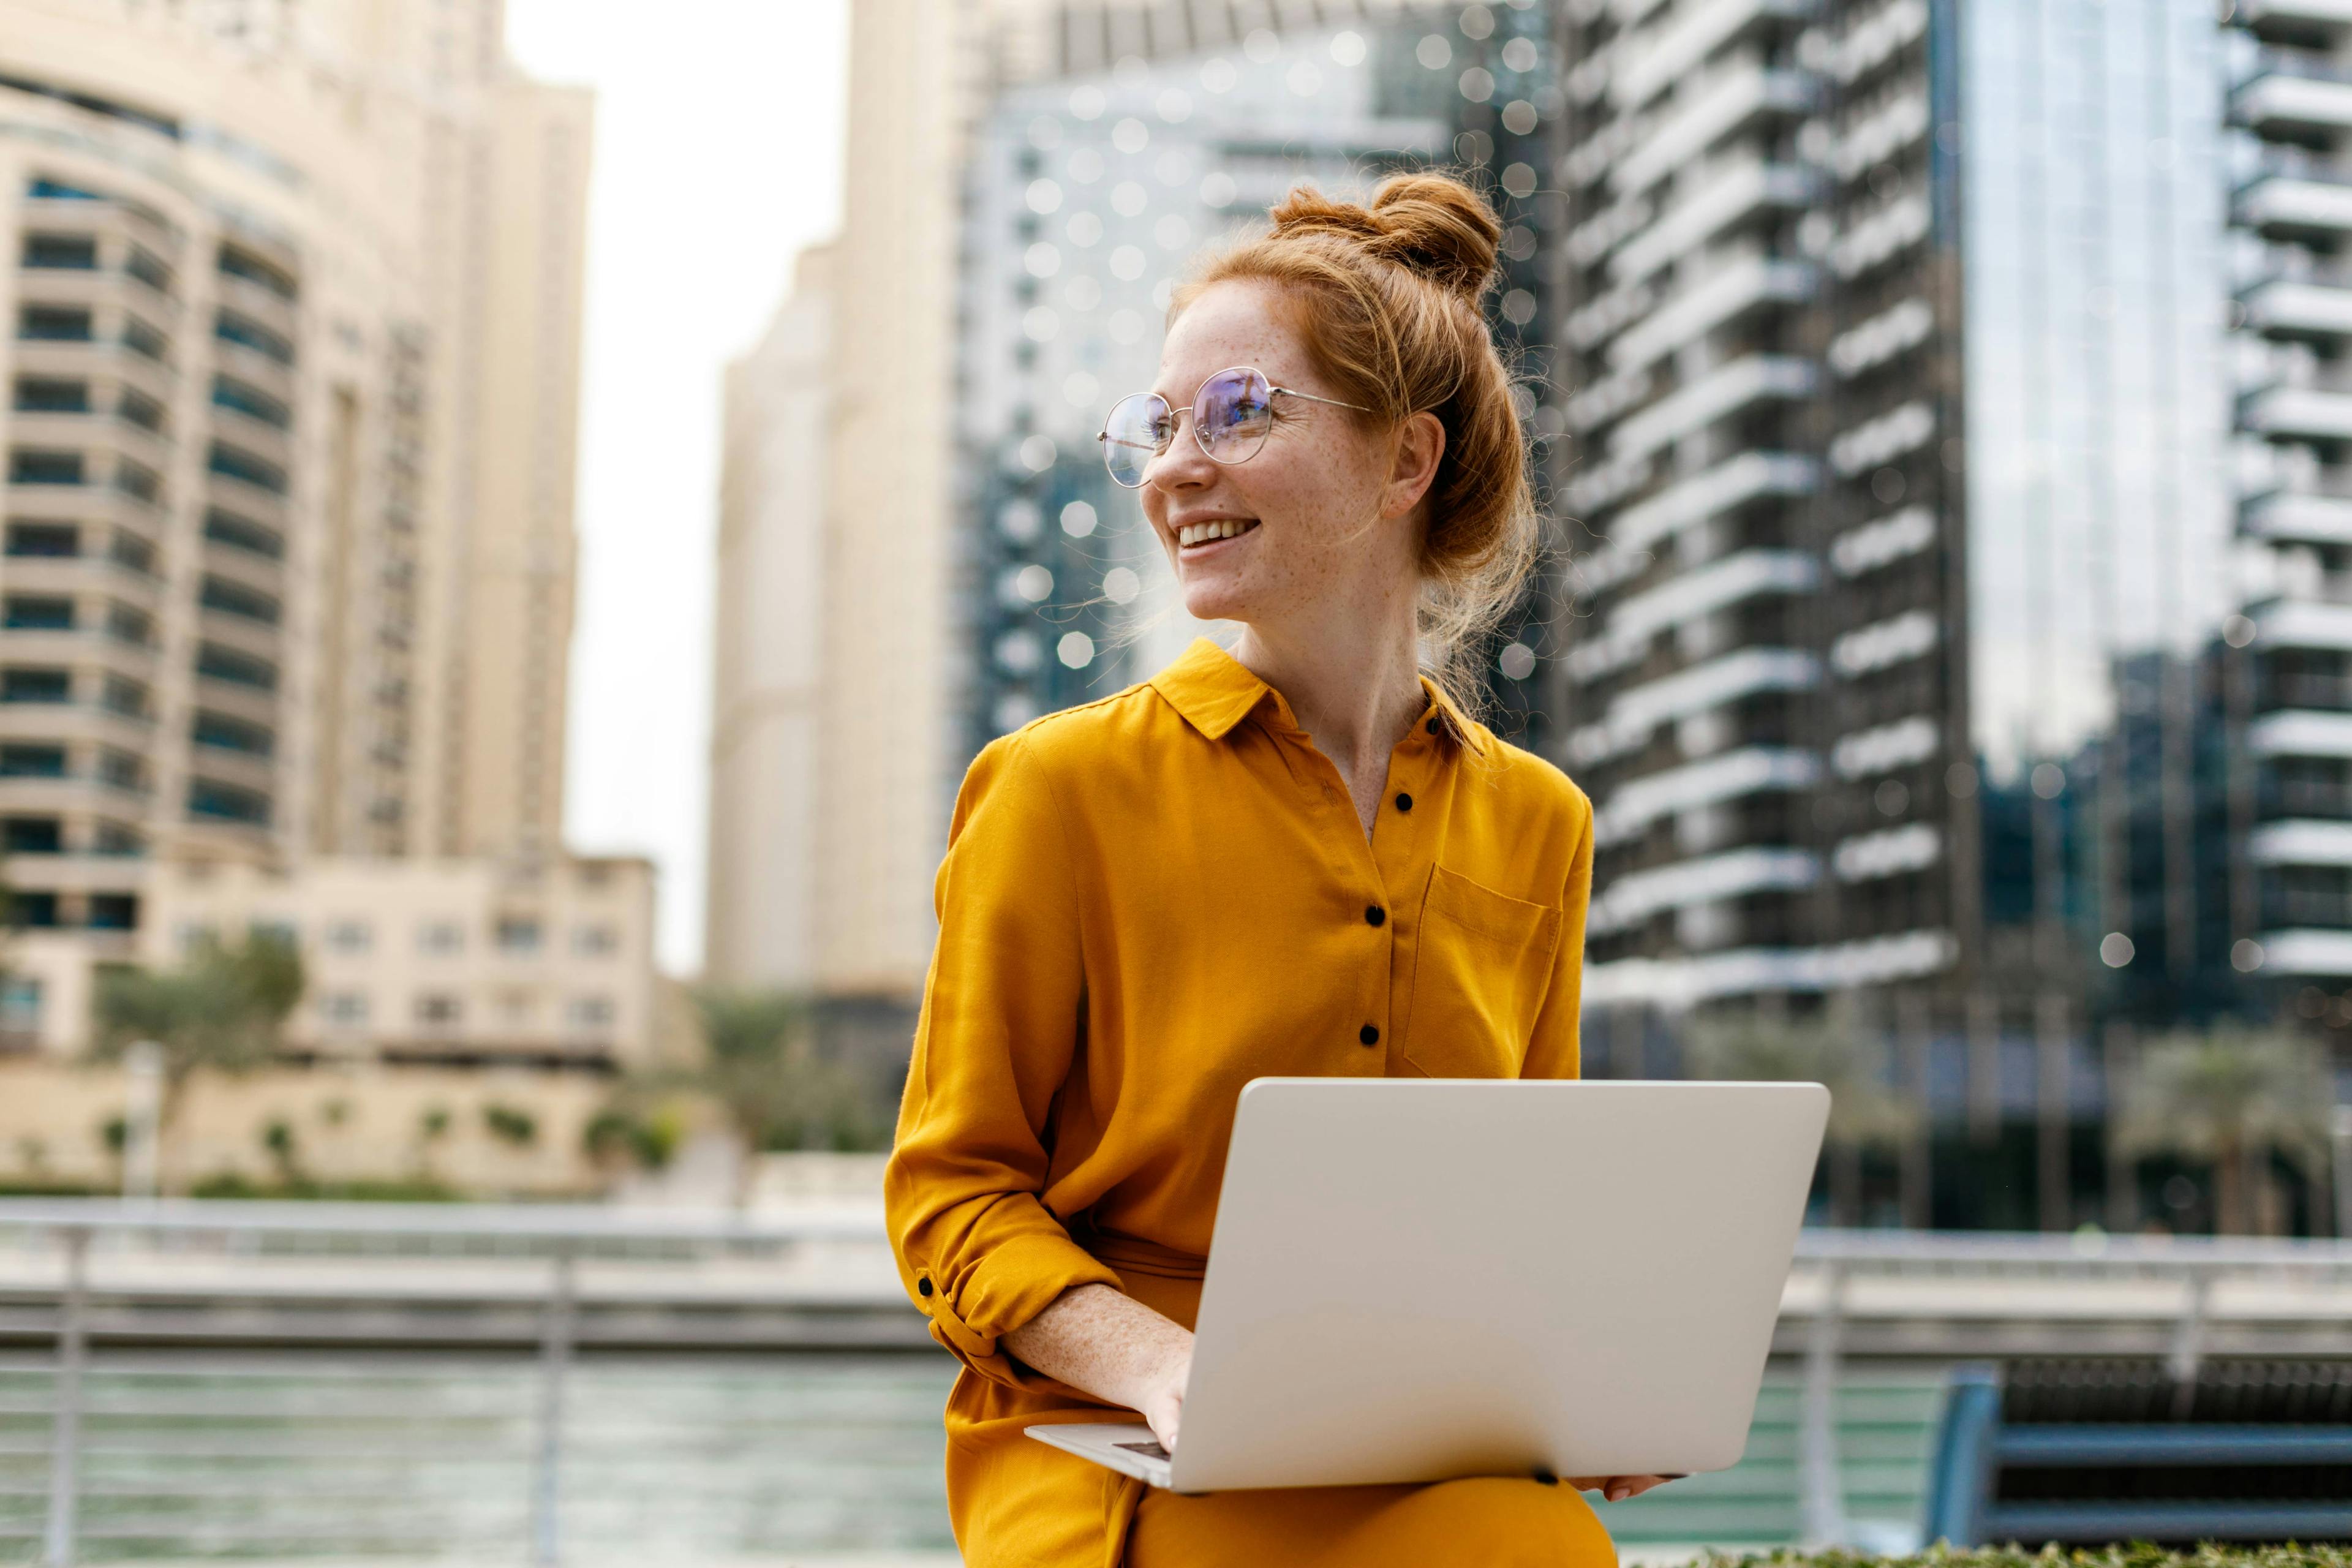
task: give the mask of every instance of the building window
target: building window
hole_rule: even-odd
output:
[[[66,669],[12,668],[0,671],[0,702],[58,704],[71,701],[70,677]]]
[[[283,536],[277,531],[228,511],[213,509],[207,511],[204,529],[206,539],[274,560],[282,559],[284,552]]]
[[[16,924],[29,928],[50,929],[58,926],[58,896],[54,891],[28,891],[17,890],[9,895],[10,909]]]
[[[91,342],[94,336],[91,311],[88,310],[27,305],[20,310],[18,337],[26,341],[72,342]]]
[[[567,1011],[568,1020],[572,1026],[582,1028],[608,1027],[614,1020],[614,1009],[611,999],[601,996],[574,997],[570,1003]]]
[[[73,630],[76,620],[74,601],[69,598],[26,595],[9,595],[0,602],[0,622],[11,629],[48,630]]]
[[[420,995],[416,1002],[416,1016],[419,1022],[429,1025],[455,1025],[459,1019],[461,1011],[459,998],[443,992]]]
[[[38,979],[22,975],[10,975],[0,981],[0,1030],[21,1035],[37,1033],[41,1025],[43,1000],[42,984]]]
[[[90,930],[111,931],[131,931],[137,928],[138,897],[133,894],[113,893],[92,893],[88,900],[88,925]]]
[[[244,382],[224,374],[216,374],[213,384],[212,401],[215,405],[228,409],[280,429],[289,428],[291,422],[291,411],[285,403]]]
[[[330,993],[321,998],[320,1011],[328,1022],[341,1025],[360,1025],[365,1023],[368,1014],[367,997],[362,994],[352,992]]]
[[[95,270],[98,266],[98,247],[93,237],[35,233],[25,236],[21,262],[25,268],[82,270]]]
[[[217,268],[221,273],[252,283],[289,303],[297,300],[298,290],[293,279],[276,266],[236,247],[224,245],[219,252]]]
[[[12,854],[55,854],[62,851],[61,820],[55,817],[13,816],[0,819],[0,847]]]
[[[278,495],[284,495],[288,489],[288,477],[285,469],[252,453],[225,442],[214,441],[209,449],[208,468],[211,472]]]
[[[206,643],[200,645],[196,668],[200,676],[265,691],[274,691],[277,684],[277,668],[268,661],[238,650]]]
[[[128,459],[117,458],[114,488],[119,491],[151,505],[159,504],[162,497],[162,479],[156,472]]]
[[[67,753],[62,744],[8,743],[0,745],[0,777],[24,777],[61,778],[67,776]]]
[[[172,272],[166,264],[142,247],[133,244],[130,248],[124,268],[127,274],[160,294],[167,295],[171,292]]]
[[[199,600],[205,608],[272,626],[278,625],[280,615],[279,602],[270,595],[227,579],[207,575],[204,580]]]
[[[236,752],[255,757],[267,758],[274,753],[274,733],[266,727],[227,715],[199,709],[192,727],[192,739],[195,744]]]
[[[193,817],[267,827],[270,819],[270,801],[266,795],[196,776],[190,781],[186,807]]]
[[[109,557],[117,563],[140,574],[152,575],[155,552],[154,546],[148,541],[126,530],[119,530],[114,533]]]
[[[420,950],[430,954],[444,955],[458,953],[464,948],[463,929],[458,923],[450,921],[429,921],[419,928],[418,943]]]
[[[585,957],[598,957],[609,955],[617,949],[618,942],[617,931],[608,923],[580,924],[574,928],[572,944],[574,954]]]
[[[126,316],[121,331],[121,341],[124,346],[143,357],[161,363],[167,359],[168,341],[160,331],[136,317]]]
[[[216,317],[215,334],[218,339],[252,351],[283,365],[292,365],[294,358],[293,347],[289,340],[258,322],[232,310],[222,310]]]
[[[126,386],[120,394],[117,404],[118,416],[125,422],[152,433],[161,434],[164,428],[166,415],[163,405]]]
[[[97,827],[90,852],[98,855],[120,857],[137,857],[144,854],[144,841],[134,829],[119,824],[101,821]]]
[[[28,184],[28,195],[37,200],[100,201],[107,199],[92,191],[45,177],[36,177]]]
[[[372,944],[372,928],[364,921],[346,920],[330,925],[326,933],[326,943],[332,951],[347,953],[360,953],[367,952]]]
[[[6,554],[18,557],[73,557],[79,554],[79,530],[71,524],[20,522],[9,524],[6,535]]]
[[[82,381],[43,378],[20,377],[15,382],[13,405],[17,412],[81,414],[90,410],[88,383]]]
[[[526,917],[501,917],[496,925],[496,944],[500,951],[511,953],[532,953],[538,952],[541,942],[541,926],[537,919]]]
[[[131,718],[143,720],[149,716],[149,689],[140,683],[121,676],[110,673],[106,677],[100,701],[110,711]]]
[[[256,917],[247,922],[247,938],[254,942],[273,943],[290,949],[298,947],[299,941],[299,926],[295,921],[282,917]]]
[[[104,784],[127,792],[143,794],[148,788],[143,762],[137,754],[107,748],[101,750],[99,756],[98,775]]]
[[[79,486],[87,483],[87,471],[83,454],[76,452],[20,449],[11,452],[8,477],[11,484]]]

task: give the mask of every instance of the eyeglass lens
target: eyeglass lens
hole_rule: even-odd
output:
[[[1261,449],[1271,427],[1271,388],[1265,376],[1255,369],[1234,368],[1212,376],[1198,389],[1192,409],[1194,433],[1204,453],[1222,464],[1244,462]],[[1136,394],[1120,400],[1106,421],[1101,442],[1107,466],[1114,480],[1126,489],[1140,488],[1149,462],[1166,449],[1174,434],[1174,417],[1166,401],[1154,394]]]

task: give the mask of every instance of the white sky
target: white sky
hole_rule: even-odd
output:
[[[722,365],[754,342],[786,289],[793,255],[834,232],[840,212],[848,0],[509,0],[509,50],[531,75],[592,87],[598,95],[588,258],[580,504],[581,572],[572,668],[566,834],[576,850],[651,854],[659,867],[658,948],[664,968],[690,974],[701,965],[710,671],[710,618]]]

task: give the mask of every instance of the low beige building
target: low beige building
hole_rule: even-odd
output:
[[[150,916],[120,952],[102,959],[60,932],[25,932],[9,945],[0,1001],[0,1043],[55,1057],[76,1057],[89,1042],[95,968],[102,962],[128,960],[156,968],[178,963],[205,936],[234,942],[257,928],[286,932],[303,959],[307,991],[285,1034],[293,1055],[331,1062],[620,1070],[651,1062],[656,1042],[653,865],[638,858],[565,858],[550,862],[320,858],[282,870],[238,861],[158,861],[147,867],[140,891]]]

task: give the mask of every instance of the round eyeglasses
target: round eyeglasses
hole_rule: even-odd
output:
[[[1192,405],[1193,437],[1205,456],[1225,466],[1245,462],[1262,448],[1272,426],[1274,397],[1288,396],[1367,413],[1364,406],[1271,384],[1264,374],[1254,367],[1235,367],[1218,372],[1201,384]],[[1131,394],[1115,405],[1097,436],[1110,477],[1124,489],[1140,488],[1149,462],[1169,449],[1176,432],[1176,410],[1157,393]]]

